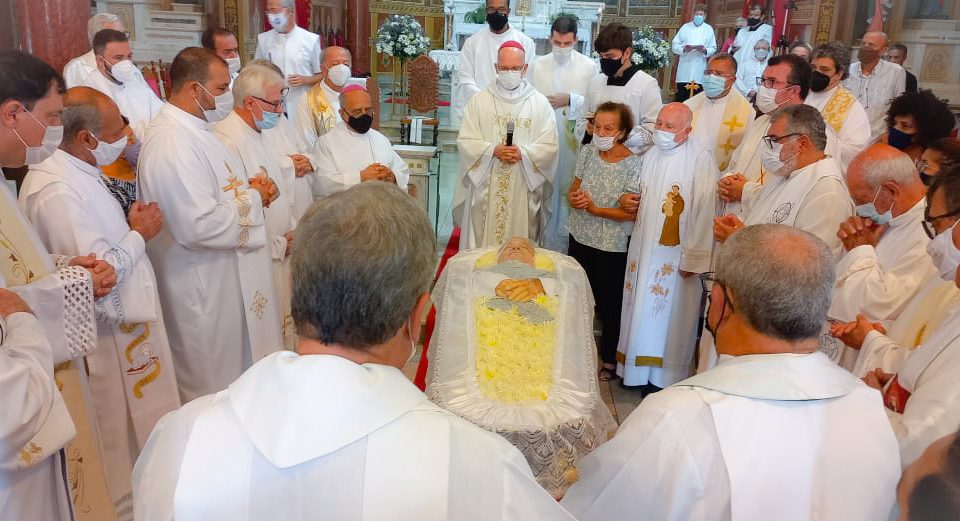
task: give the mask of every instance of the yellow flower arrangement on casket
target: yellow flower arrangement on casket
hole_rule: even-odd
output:
[[[547,401],[553,382],[553,362],[557,338],[555,317],[537,324],[523,316],[515,304],[505,311],[488,306],[487,302],[494,297],[478,297],[474,304],[477,336],[476,377],[479,389],[486,397],[504,402],[517,402],[533,400]],[[541,295],[532,300],[552,317],[556,316],[558,299],[547,295]]]

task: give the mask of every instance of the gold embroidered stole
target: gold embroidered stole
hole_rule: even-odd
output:
[[[821,112],[825,122],[833,128],[835,132],[839,133],[853,105],[856,98],[852,93],[840,85],[835,89],[834,93]]]
[[[739,145],[750,122],[750,114],[751,108],[749,104],[744,98],[735,96],[731,89],[723,114],[715,148],[715,158],[720,172],[724,172],[727,168],[733,152]]]
[[[94,431],[91,425],[81,376],[73,360],[56,366],[54,376],[76,429],[76,436],[65,448],[68,484],[77,520],[106,521],[116,518],[108,491]],[[54,272],[54,266],[51,258],[16,206],[11,194],[7,191],[0,195],[0,270],[8,286],[24,285],[40,279]],[[36,463],[40,454],[57,452],[60,447],[45,447],[35,441],[44,437],[42,433],[21,450],[21,460],[26,464]]]
[[[307,92],[308,103],[311,111],[314,129],[318,137],[323,135],[334,126],[336,119],[332,106],[326,98],[320,83],[318,83]]]

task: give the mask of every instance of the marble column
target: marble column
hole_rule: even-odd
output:
[[[360,76],[372,72],[370,60],[371,17],[369,0],[346,0],[346,31],[345,46],[349,49],[352,55],[354,76]]]
[[[21,49],[36,55],[46,61],[57,70],[61,70],[67,61],[89,50],[89,44],[86,32],[86,24],[92,13],[89,0],[14,0]]]

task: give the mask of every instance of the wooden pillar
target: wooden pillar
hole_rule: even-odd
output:
[[[38,56],[59,71],[71,59],[80,55],[90,49],[86,31],[86,24],[91,15],[91,6],[89,0],[14,0],[21,50]]]
[[[352,54],[353,66],[353,72],[356,77],[372,72],[370,60],[370,45],[371,27],[370,4],[369,0],[346,0],[346,11],[345,44]]]
[[[708,3],[704,0],[683,0],[682,5],[680,16],[680,24],[681,26],[687,22],[692,21],[693,16],[696,5],[702,3],[705,5]]]

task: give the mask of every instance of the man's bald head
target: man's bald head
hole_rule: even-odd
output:
[[[872,43],[875,43],[882,47],[887,47],[889,44],[889,38],[887,34],[883,32],[877,31],[873,31],[865,33],[862,39],[864,42],[869,41]]]
[[[372,99],[368,91],[364,89],[352,89],[340,94],[339,98],[340,104],[342,109],[349,113],[358,113],[364,110],[368,111],[372,109]]]
[[[682,129],[688,127],[692,124],[693,115],[691,110],[686,104],[678,102],[672,102],[662,107],[658,119],[661,119],[665,122],[670,122],[674,128]]]
[[[67,90],[63,97],[63,110],[61,117],[64,128],[63,143],[71,143],[76,141],[81,131],[91,132],[97,136],[103,134],[114,133],[117,129],[125,127],[123,118],[116,104],[111,98],[97,90],[87,87],[75,87]]]
[[[927,191],[921,180],[912,159],[900,150],[886,144],[879,143],[870,146],[859,153],[847,167],[847,185],[852,199],[857,205],[873,202],[879,211],[890,208],[895,217],[917,204]]]
[[[337,46],[331,46],[323,49],[321,53],[322,55],[322,65],[329,69],[329,68],[339,64],[351,65],[352,61],[351,55],[348,49]]]
[[[525,70],[525,52],[523,49],[515,47],[503,47],[499,49],[497,57],[497,68],[499,71],[518,70]]]

